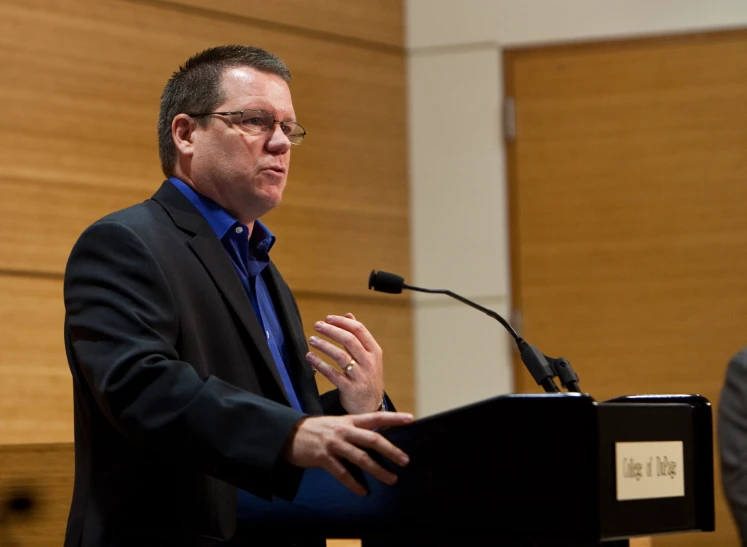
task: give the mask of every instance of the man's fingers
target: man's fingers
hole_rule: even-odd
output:
[[[393,444],[387,439],[378,433],[362,429],[358,429],[348,435],[347,440],[355,446],[367,448],[377,452],[391,461],[401,466],[406,466],[409,462],[409,456]]]
[[[347,352],[331,343],[327,341],[314,336],[309,338],[309,344],[316,349],[320,350],[334,360],[342,369],[350,363],[351,357]]]
[[[352,475],[344,465],[340,461],[333,457],[330,457],[328,463],[323,467],[329,472],[340,482],[356,494],[362,496],[367,493],[366,489],[358,482],[354,479]]]
[[[380,351],[380,348],[371,334],[363,324],[349,317],[343,316],[330,315],[326,317],[326,322],[318,322],[315,327],[318,330],[338,342],[348,347],[348,344],[357,342],[366,351]],[[334,328],[327,327],[330,333],[323,331],[324,325],[328,325]]]
[[[340,455],[349,461],[370,474],[377,479],[389,485],[395,484],[397,480],[397,476],[393,473],[385,469],[371,458],[371,456],[363,450],[351,444],[344,444],[339,449]]]
[[[408,425],[414,421],[414,417],[412,414],[399,412],[372,412],[368,413],[352,415],[350,417],[355,426],[365,429],[374,429],[386,426]]]
[[[329,321],[329,317],[327,322],[321,321],[314,324],[314,329],[321,334],[329,338],[343,346],[351,353],[363,353],[365,349],[363,345],[356,335],[356,334],[345,328],[342,324]],[[345,318],[338,318],[351,323],[355,323]]]
[[[321,359],[318,355],[312,352],[307,352],[306,357],[307,361],[311,364],[312,367],[328,379],[335,387],[340,388],[349,379],[341,372]]]

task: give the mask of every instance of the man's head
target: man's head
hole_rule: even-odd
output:
[[[204,51],[191,58],[170,78],[163,92],[159,120],[159,149],[164,175],[179,177],[244,222],[249,223],[279,204],[288,174],[291,140],[296,129],[292,123],[282,124],[274,122],[295,122],[295,117],[288,82],[292,76],[280,59],[262,49],[246,46],[221,46]],[[272,125],[263,133],[257,128],[269,120]],[[247,111],[244,115],[213,113]]]

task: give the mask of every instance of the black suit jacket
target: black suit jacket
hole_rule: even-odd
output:
[[[232,537],[236,524],[236,485],[260,497],[293,497],[302,473],[279,457],[286,439],[303,414],[291,409],[264,335],[227,253],[203,216],[171,183],[165,182],[152,199],[101,219],[87,229],[74,246],[67,265],[64,282],[66,351],[73,378],[75,418],[75,483],[65,546],[152,545],[215,545]],[[309,414],[344,413],[335,391],[321,401],[311,369],[304,359],[307,347],[296,302],[273,264],[263,272],[285,331],[290,358],[289,371],[304,409]]]

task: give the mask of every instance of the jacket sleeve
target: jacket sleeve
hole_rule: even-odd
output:
[[[724,492],[743,541],[747,542],[747,350],[746,348],[732,358],[728,366],[724,385],[721,394],[718,415],[717,431],[721,463]]]
[[[261,497],[268,498],[276,491],[292,492],[301,474],[277,465],[284,443],[303,414],[278,403],[240,389],[213,376],[201,378],[191,364],[181,360],[175,348],[180,333],[176,302],[163,269],[143,240],[129,227],[115,221],[100,221],[85,231],[72,250],[65,273],[64,294],[68,351],[75,378],[92,397],[109,422],[130,442],[233,484]],[[286,469],[282,476],[278,476],[277,469]]]

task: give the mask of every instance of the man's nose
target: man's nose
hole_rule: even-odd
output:
[[[275,122],[272,129],[270,131],[270,136],[267,145],[270,150],[283,152],[287,150],[291,147],[291,143],[287,136],[283,131],[279,122]]]

